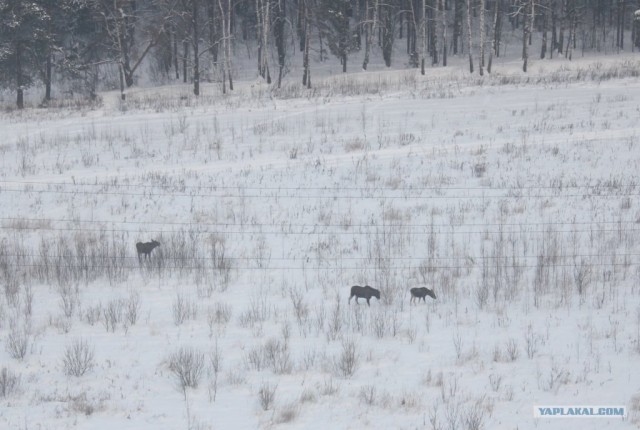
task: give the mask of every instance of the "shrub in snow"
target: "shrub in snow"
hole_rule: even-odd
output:
[[[29,331],[25,328],[13,327],[10,332],[7,338],[5,343],[5,347],[10,356],[15,359],[22,360],[26,355],[28,347],[29,341]]]
[[[193,348],[182,347],[170,355],[169,360],[169,369],[177,379],[180,389],[184,391],[187,387],[196,388],[205,369],[205,357],[203,353]]]
[[[85,340],[79,339],[66,347],[63,360],[64,374],[78,377],[82,376],[94,367],[94,351]]]
[[[20,376],[15,373],[4,366],[0,372],[0,397],[5,398],[16,392],[19,388],[20,384]]]
[[[271,408],[275,399],[275,392],[277,388],[277,385],[274,386],[265,381],[262,385],[258,393],[259,401],[262,408],[265,411]]]

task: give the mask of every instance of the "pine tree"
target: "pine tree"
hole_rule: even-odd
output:
[[[321,33],[327,39],[330,52],[341,60],[343,73],[347,71],[347,64],[348,56],[353,46],[350,23],[351,7],[349,0],[319,0],[317,12],[319,15],[318,23]]]
[[[34,51],[35,44],[44,41],[46,37],[46,29],[50,21],[50,17],[42,6],[33,1],[13,0],[0,0],[0,80],[6,83],[12,88],[16,90],[16,105],[21,110],[24,106],[24,91],[32,84],[38,69],[37,58]]]

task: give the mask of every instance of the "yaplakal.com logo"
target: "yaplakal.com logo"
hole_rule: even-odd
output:
[[[537,418],[567,418],[576,417],[590,418],[601,417],[605,418],[620,417],[622,418],[626,416],[626,406],[570,406],[546,405],[540,406],[536,405],[534,408],[534,416]]]

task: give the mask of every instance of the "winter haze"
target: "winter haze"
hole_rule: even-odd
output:
[[[632,429],[640,426],[640,231],[640,125],[640,64],[632,3],[578,7],[577,2],[421,2],[255,1],[21,2],[0,0],[0,131],[0,429],[437,429]],[[626,407],[626,417],[536,418],[535,405]],[[353,285],[378,288],[379,298],[349,300]],[[437,297],[411,303],[410,288],[431,288]]]

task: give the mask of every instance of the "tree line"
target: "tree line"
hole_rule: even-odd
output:
[[[343,72],[355,67],[366,70],[374,55],[379,55],[388,68],[395,61],[417,68],[424,74],[427,66],[447,66],[447,56],[468,56],[470,73],[491,73],[492,59],[504,53],[503,35],[509,31],[521,40],[523,69],[526,73],[529,57],[549,58],[560,55],[571,59],[575,51],[604,51],[640,48],[640,0],[30,0],[0,0],[0,87],[15,91],[17,107],[24,107],[24,89],[33,86],[42,86],[45,103],[52,99],[52,86],[58,81],[74,82],[88,97],[95,98],[103,69],[116,70],[122,99],[127,88],[134,84],[141,65],[148,61],[162,77],[192,83],[194,95],[199,95],[203,73],[220,84],[224,93],[233,89],[234,61],[254,61],[257,74],[270,84],[280,86],[291,61],[302,59],[301,84],[311,88],[312,66],[332,55],[339,59]],[[535,36],[540,53],[531,52]],[[392,58],[399,52],[406,54],[403,58]],[[352,64],[352,57],[358,58],[358,64]]]

